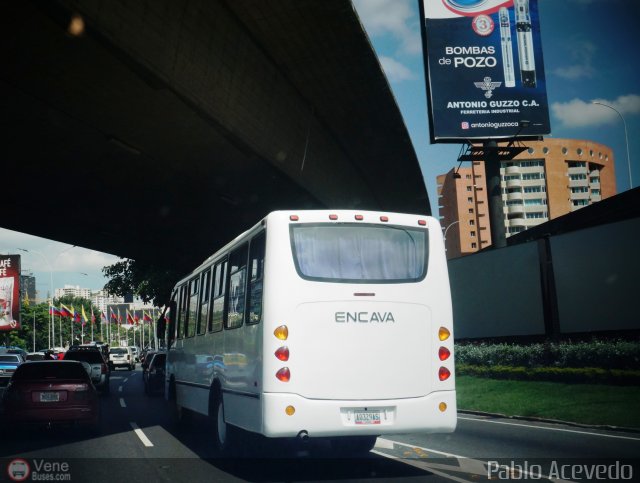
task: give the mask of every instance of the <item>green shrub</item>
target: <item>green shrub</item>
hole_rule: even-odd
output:
[[[506,366],[532,368],[541,367],[580,368],[597,367],[605,369],[626,369],[631,370],[640,368],[640,343],[624,341],[594,341],[592,342],[564,343],[536,343],[528,345],[522,345],[502,343],[496,344],[474,343],[457,344],[455,348],[455,356],[457,364],[462,364],[482,366]]]

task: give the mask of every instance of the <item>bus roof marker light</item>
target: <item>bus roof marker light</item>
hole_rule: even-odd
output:
[[[288,336],[288,329],[286,325],[281,325],[274,330],[274,336],[280,340],[287,340]]]
[[[336,220],[338,219],[338,215],[334,214],[330,214],[329,217],[330,220]]]
[[[282,346],[276,350],[275,355],[280,361],[288,361],[290,355],[289,350],[287,346]]]
[[[289,382],[290,380],[290,371],[288,367],[284,367],[279,370],[276,374],[276,378],[282,382]]]
[[[383,222],[388,222],[389,220],[390,219],[386,216],[380,216],[380,221]]]
[[[297,215],[290,215],[289,219],[291,220],[289,221],[297,221],[299,220],[299,216]]]
[[[355,216],[355,220],[362,221],[364,219],[363,215],[357,214]]]
[[[449,378],[451,374],[449,370],[445,367],[440,367],[438,374],[439,379],[440,381],[444,381],[448,379]]]
[[[440,327],[439,332],[439,337],[440,341],[444,341],[448,339],[450,336],[450,331],[444,327]]]
[[[426,226],[427,224],[426,220],[421,219],[419,220],[418,221],[418,225],[422,226]]]

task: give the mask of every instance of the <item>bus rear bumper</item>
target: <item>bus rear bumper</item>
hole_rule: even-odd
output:
[[[263,393],[263,434],[268,437],[293,437],[305,430],[310,437],[344,436],[355,435],[376,435],[404,433],[449,433],[455,430],[457,418],[456,391],[438,391],[423,397],[403,399],[385,400],[351,401],[308,399],[295,394],[281,393]],[[290,416],[286,411],[289,406],[296,411]]]

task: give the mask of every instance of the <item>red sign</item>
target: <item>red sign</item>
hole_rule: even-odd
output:
[[[6,331],[20,329],[20,255],[0,255],[0,331]]]

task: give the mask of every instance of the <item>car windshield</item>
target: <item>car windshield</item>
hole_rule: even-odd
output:
[[[12,355],[0,355],[0,362],[20,362],[20,358],[18,356]]]
[[[29,380],[52,379],[77,379],[86,380],[88,376],[87,372],[81,364],[50,361],[52,362],[31,362],[23,364],[18,368],[13,376],[13,380]]]
[[[66,353],[64,359],[67,360],[83,361],[92,364],[103,363],[104,361],[100,353],[96,351],[71,351]]]
[[[127,352],[127,350],[123,348],[115,348],[117,349],[113,349],[109,352],[112,354],[126,354]]]

